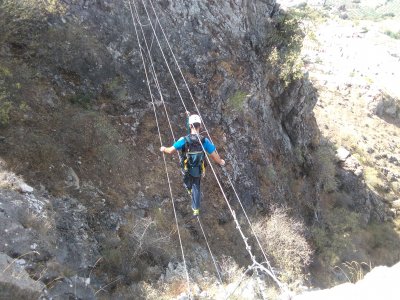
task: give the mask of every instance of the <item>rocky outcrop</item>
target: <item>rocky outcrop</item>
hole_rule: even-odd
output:
[[[400,275],[400,263],[398,263],[391,267],[381,266],[375,268],[365,275],[365,277],[355,283],[347,283],[336,286],[330,289],[318,291],[306,292],[293,298],[295,300],[309,300],[326,299],[328,300],[341,299],[345,300],[358,299],[372,300],[381,298],[391,300],[398,299],[400,291],[397,281]]]
[[[34,299],[38,299],[42,292],[45,286],[41,281],[31,279],[29,275],[25,270],[25,266],[26,262],[23,258],[14,260],[10,257],[4,253],[0,253],[0,289],[1,293],[0,298],[3,299],[19,299],[23,300]]]
[[[0,250],[2,254],[0,267],[2,276],[10,279],[4,285],[9,287],[4,289],[4,295],[11,295],[3,299],[35,299],[42,295],[59,295],[63,293],[73,293],[71,286],[74,287],[76,295],[81,295],[85,299],[89,299],[93,292],[88,285],[87,278],[81,278],[75,274],[82,272],[82,276],[87,276],[86,270],[94,264],[99,255],[96,242],[90,234],[90,230],[87,224],[86,208],[75,199],[67,198],[54,198],[50,196],[44,196],[37,192],[33,194],[28,194],[5,190],[0,190],[0,229],[3,233],[0,238]],[[46,290],[43,283],[47,283]]]
[[[383,118],[387,118],[398,121],[400,120],[400,100],[397,99],[381,91],[372,90],[369,95],[368,102],[368,107],[371,112]]]
[[[180,260],[179,247],[167,247],[164,241],[177,238],[163,165],[158,150],[157,130],[140,55],[140,47],[134,33],[131,15],[126,1],[65,1],[47,6],[45,1],[17,2],[17,6],[0,4],[0,96],[11,100],[2,108],[0,155],[14,172],[24,177],[28,185],[12,190],[0,190],[0,231],[5,232],[0,238],[0,250],[13,258],[35,250],[26,269],[32,278],[38,277],[47,285],[46,295],[71,295],[71,285],[75,296],[90,300],[98,291],[106,293],[120,285],[127,287],[140,281],[159,278],[168,262]],[[306,77],[285,83],[267,63],[272,47],[283,53],[286,46],[280,35],[286,31],[280,17],[282,12],[275,0],[237,1],[166,0],[153,3],[206,123],[221,154],[228,161],[228,170],[243,202],[250,214],[265,215],[273,203],[290,206],[311,222],[318,193],[311,174],[311,154],[318,143],[319,136],[312,110],[317,100],[315,90]],[[184,135],[185,112],[149,25],[155,18],[147,0],[145,4],[151,15],[150,22],[141,1],[135,1],[146,38],[153,41],[152,55],[175,135]],[[207,229],[218,234],[213,249],[220,256],[238,239],[216,184],[209,176],[205,179],[204,202]],[[168,159],[179,222],[190,212],[176,158]],[[193,268],[200,264],[198,254],[206,251],[197,231],[183,229],[189,265]],[[163,144],[172,142],[160,99],[155,97]],[[194,111],[194,107],[170,55],[166,54],[188,110]],[[234,246],[235,259],[248,265],[248,258],[241,248]],[[166,41],[161,41],[163,49],[167,49]],[[158,24],[155,32],[162,37]],[[40,274],[43,264],[47,269]]]

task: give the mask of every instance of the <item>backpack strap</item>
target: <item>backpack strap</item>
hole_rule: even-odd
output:
[[[200,164],[196,169],[198,168],[198,174],[205,174],[205,169],[206,165],[204,159],[204,155],[205,155],[204,151],[197,146],[196,145],[196,149],[191,149],[191,145],[195,142],[194,138],[192,134],[190,134],[184,137],[185,143],[181,153],[182,153],[181,167],[184,172],[189,172],[191,173],[194,169],[190,165],[191,157],[199,155],[203,155]],[[203,145],[205,141],[205,137],[201,135],[199,136],[201,144]],[[198,143],[197,136],[196,137],[196,141],[198,145]],[[196,170],[195,173],[197,173]]]
[[[187,134],[184,138],[185,142],[184,148],[181,150],[184,152],[189,152],[190,146],[190,145],[192,142],[190,138],[190,133],[188,136]]]

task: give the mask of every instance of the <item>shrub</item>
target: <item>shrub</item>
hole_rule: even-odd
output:
[[[311,39],[315,39],[314,28],[314,24],[324,17],[317,11],[306,6],[301,8],[293,8],[286,11],[281,11],[277,18],[274,19],[275,25],[270,36],[270,40],[268,43],[271,49],[270,54],[267,59],[267,63],[277,71],[279,79],[287,86],[292,80],[297,80],[303,77],[303,61],[301,57],[301,50],[303,45],[303,41],[306,36]]]
[[[367,166],[365,169],[364,176],[365,182],[368,186],[370,188],[380,194],[386,194],[389,190],[390,188],[386,182],[386,180],[383,174],[379,171],[372,167]]]
[[[243,107],[243,105],[247,97],[247,93],[244,92],[244,91],[238,90],[234,95],[229,98],[228,103],[229,107],[236,110],[241,110]]]
[[[229,283],[234,282],[239,280],[244,272],[244,269],[239,267],[232,257],[227,256],[223,256],[219,263],[221,274],[222,277],[225,283]]]
[[[400,39],[400,30],[396,32],[390,30],[386,30],[384,33],[390,37],[394,39]]]
[[[9,124],[10,118],[10,112],[12,107],[12,103],[9,101],[5,101],[2,99],[0,99],[0,124],[3,126],[5,126]]]
[[[92,97],[91,93],[78,92],[76,95],[70,97],[69,100],[72,104],[78,105],[85,109],[90,109],[92,105],[92,101],[93,95]]]
[[[365,262],[359,263],[355,261],[350,261],[352,262],[345,262],[343,263],[339,266],[335,266],[334,270],[335,269],[337,269],[341,271],[350,283],[355,283],[358,281],[363,279],[365,274],[371,270],[371,264],[363,263]]]
[[[134,220],[133,216],[126,224],[122,225],[119,231],[120,235],[120,241],[116,244],[112,241],[102,249],[102,254],[104,259],[103,268],[105,271],[115,275],[123,275],[125,280],[129,282],[139,279],[140,275],[139,269],[149,263],[153,263],[166,253],[168,248],[170,237],[161,233],[156,230],[154,221],[150,218],[142,218]]]
[[[305,268],[311,261],[312,250],[305,237],[305,228],[303,223],[290,217],[285,209],[279,208],[275,208],[269,218],[267,217],[256,223],[254,229],[265,251],[272,259],[275,267],[280,270],[279,274],[280,280],[288,283],[295,284],[301,283],[305,278]]]
[[[0,64],[0,75],[2,75],[4,77],[10,77],[11,75],[11,74],[10,70],[6,67]]]
[[[337,181],[335,176],[336,174],[335,156],[334,151],[330,145],[326,144],[323,144],[318,147],[313,156],[313,160],[314,162],[312,171],[312,175],[319,189],[325,192],[332,192],[337,190]]]
[[[333,267],[341,262],[341,258],[347,251],[351,251],[354,247],[353,240],[354,235],[360,232],[361,226],[360,214],[348,210],[344,208],[339,207],[337,208],[331,208],[322,212],[321,219],[321,224],[315,224],[311,230],[317,253],[323,262],[329,266]]]
[[[43,212],[38,213],[31,210],[19,210],[18,213],[18,219],[21,224],[24,228],[29,228],[33,229],[38,232],[42,235],[44,236],[48,236],[55,226],[55,225],[52,219],[47,216],[47,214],[41,213]]]
[[[316,252],[321,270],[333,270],[337,273],[327,272],[321,280],[328,285],[335,285],[344,281],[354,282],[360,279],[365,273],[369,271],[371,265],[394,264],[400,259],[400,240],[391,223],[373,223],[365,225],[360,214],[342,207],[331,207],[320,212],[320,222],[313,225],[311,231]]]

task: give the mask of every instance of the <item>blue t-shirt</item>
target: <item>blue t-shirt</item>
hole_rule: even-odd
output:
[[[214,144],[210,142],[211,141],[207,138],[205,138],[204,141],[203,146],[207,153],[210,154],[214,152],[216,148]],[[172,145],[177,150],[182,150],[185,144],[185,139],[186,138],[182,137]]]

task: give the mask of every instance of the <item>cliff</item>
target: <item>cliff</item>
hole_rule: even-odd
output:
[[[45,297],[73,295],[77,298],[122,297],[133,293],[138,297],[146,297],[146,284],[168,282],[168,273],[179,272],[181,258],[173,212],[157,135],[157,129],[139,49],[144,49],[144,40],[137,41],[128,3],[115,1],[4,1],[0,2],[0,136],[0,149],[2,182],[0,224],[5,233],[0,239],[0,252],[18,260],[33,281],[45,283],[42,293]],[[253,221],[268,219],[276,211],[274,207],[284,207],[289,210],[283,217],[301,221],[301,230],[292,229],[312,245],[311,228],[324,228],[324,202],[336,188],[334,153],[328,152],[321,158],[319,133],[312,110],[318,98],[306,75],[288,72],[296,67],[296,59],[292,60],[301,42],[302,34],[293,18],[280,9],[276,1],[187,1],[154,1],[154,6],[200,111],[221,156],[226,158],[228,172],[244,206]],[[209,171],[203,182],[202,220],[214,253],[220,263],[226,255],[232,258],[239,268],[251,263],[217,184]],[[152,58],[172,127],[177,137],[185,134],[185,112],[151,27],[156,19],[149,2],[144,2],[151,15],[148,19],[143,3],[136,1],[140,23],[151,46]],[[361,203],[346,209],[362,214],[364,225],[387,220],[387,209],[378,196],[370,192],[352,172],[344,171],[342,191],[349,197],[357,197]],[[202,289],[201,278],[215,273],[199,228],[192,225],[180,228],[192,280]],[[182,188],[178,158],[170,157],[167,161],[176,202],[178,222],[182,225],[190,212],[189,199]],[[171,55],[167,54],[167,60],[188,110],[195,111],[194,105]],[[173,143],[161,99],[156,95],[156,106],[164,145]],[[229,199],[236,199],[225,175],[217,169]],[[154,25],[162,48],[168,49],[159,25]],[[169,286],[180,285],[171,294],[185,291],[184,280],[179,280]],[[309,256],[295,266],[306,274]],[[237,203],[232,201],[242,225],[245,220]],[[327,175],[324,171],[327,165],[334,170]],[[279,257],[272,257],[272,263],[279,263]],[[216,281],[215,275],[210,275],[210,281]],[[297,273],[288,283],[297,280]],[[362,205],[368,199],[370,206]]]

